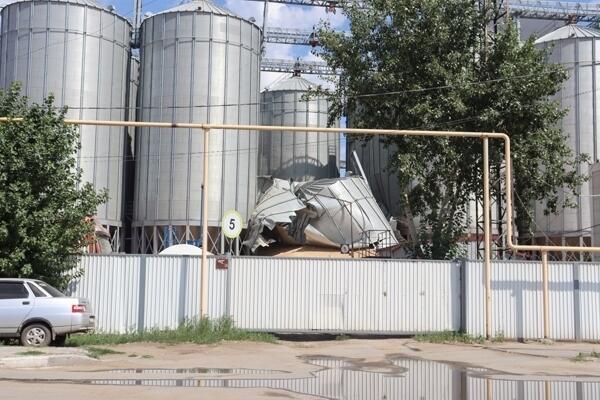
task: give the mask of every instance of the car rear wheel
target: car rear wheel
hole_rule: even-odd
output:
[[[31,347],[41,347],[48,346],[51,341],[51,333],[49,328],[42,324],[31,324],[24,328],[21,334],[20,341],[22,346]]]

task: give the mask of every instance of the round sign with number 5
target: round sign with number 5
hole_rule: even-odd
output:
[[[233,210],[225,212],[222,220],[221,227],[224,235],[228,238],[233,239],[237,238],[240,234],[243,228],[243,224],[242,217],[239,212]]]

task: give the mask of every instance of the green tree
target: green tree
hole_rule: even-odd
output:
[[[63,288],[69,279],[68,274],[76,265],[75,256],[81,252],[93,227],[84,217],[94,215],[97,206],[107,199],[104,193],[96,193],[90,185],[81,183],[81,171],[77,169],[75,156],[78,148],[78,129],[63,124],[66,110],[57,110],[51,97],[41,104],[27,105],[27,99],[21,96],[19,87],[15,86],[8,91],[0,92],[0,116],[12,118],[23,118],[22,122],[0,123],[0,277],[38,278]]]
[[[331,66],[344,72],[333,90],[322,91],[333,103],[331,120],[347,113],[351,127],[362,128],[485,131],[507,132],[513,140],[515,186],[525,206],[517,208],[519,234],[525,234],[530,228],[530,205],[534,200],[549,199],[549,213],[557,210],[557,193],[564,187],[573,192],[583,180],[574,167],[585,159],[575,159],[562,132],[555,127],[562,114],[557,104],[548,100],[560,87],[567,75],[562,67],[544,63],[545,52],[536,49],[531,41],[520,43],[515,28],[509,24],[491,39],[486,39],[486,28],[494,20],[494,13],[477,9],[471,0],[368,0],[364,9],[349,1],[343,2],[343,11],[350,22],[350,36],[335,32],[325,22],[318,31],[322,47],[318,52]],[[401,190],[402,218],[411,222],[415,216],[420,224],[412,231],[414,256],[439,259],[456,257],[460,251],[459,241],[465,236],[467,225],[466,208],[470,199],[482,196],[482,143],[472,139],[444,139],[417,137],[396,137],[386,139],[386,143],[396,149],[388,167],[396,173]],[[490,149],[496,179],[501,169],[502,148],[495,142]]]

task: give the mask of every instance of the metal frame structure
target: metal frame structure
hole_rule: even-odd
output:
[[[262,58],[261,71],[287,73],[292,73],[300,71],[304,74],[331,75],[339,75],[337,71],[328,66],[325,62],[314,61],[292,60],[276,59]]]
[[[600,4],[563,1],[533,0],[503,0],[510,11],[510,14],[517,17],[533,19],[558,20],[572,20],[596,24],[600,22]],[[329,10],[334,11],[340,5],[340,1],[334,0],[269,0],[269,2],[274,3],[304,6],[314,6],[325,7]],[[366,7],[365,3],[360,1],[356,3],[361,7]],[[247,0],[250,1],[265,1],[263,0]]]
[[[309,45],[315,47],[318,45],[318,39],[314,31],[289,28],[275,27],[266,27],[263,33],[264,37],[264,42],[278,44],[303,45]]]

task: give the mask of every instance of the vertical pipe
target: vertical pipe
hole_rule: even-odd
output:
[[[493,400],[493,390],[492,381],[490,378],[486,378],[486,400]]]
[[[203,151],[203,192],[204,194],[202,200],[202,253],[200,277],[201,277],[200,288],[200,318],[207,315],[208,286],[207,277],[208,279],[207,262],[207,255],[209,250],[208,227],[208,201],[209,189],[208,185],[209,181],[209,138],[210,128],[203,128],[203,135],[204,142]]]
[[[550,335],[549,334],[549,304],[548,281],[548,255],[547,251],[542,251],[542,274],[543,296],[543,325],[544,339],[548,339]]]
[[[484,224],[484,257],[485,279],[485,329],[486,337],[489,341],[491,337],[491,324],[492,318],[491,311],[491,252],[490,217],[490,194],[489,171],[489,139],[485,136],[483,139],[483,175],[484,185],[483,202]]]
[[[551,382],[549,381],[545,381],[545,395],[544,399],[546,400],[550,400],[552,399]]]

